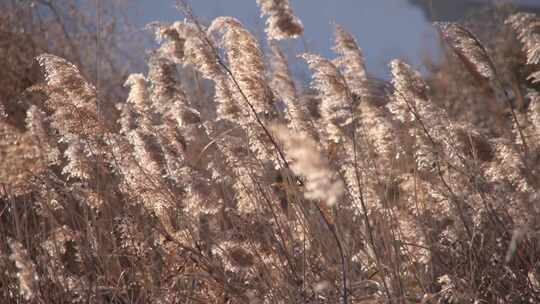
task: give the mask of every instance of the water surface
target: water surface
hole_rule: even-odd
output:
[[[387,63],[394,58],[401,58],[416,66],[420,66],[422,55],[436,53],[437,45],[436,34],[420,8],[412,5],[405,0],[290,0],[291,4],[296,14],[302,21],[305,27],[305,37],[307,48],[310,52],[318,53],[330,58],[334,56],[330,49],[332,44],[332,22],[339,23],[355,36],[364,52],[368,69],[371,73],[380,77],[388,77]],[[233,16],[240,20],[248,29],[258,37],[264,37],[264,21],[258,17],[260,12],[255,0],[195,0],[190,2],[196,15],[202,20],[207,22],[218,16]],[[137,24],[141,26],[154,20],[171,21],[179,20],[183,17],[173,7],[174,2],[170,0],[141,1],[137,7],[138,11]],[[302,52],[305,44],[296,43],[293,51]]]

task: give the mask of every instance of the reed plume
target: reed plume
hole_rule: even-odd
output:
[[[261,7],[261,16],[267,16],[266,25],[265,30],[270,40],[280,40],[290,38],[295,38],[303,34],[304,29],[301,22],[294,14],[288,0],[257,0],[258,5]]]
[[[337,67],[343,69],[343,74],[352,92],[360,96],[362,95],[366,95],[366,89],[367,75],[362,51],[358,45],[356,39],[341,26],[336,24],[334,36],[334,45],[333,49],[339,56],[334,62]]]
[[[299,135],[294,135],[283,126],[274,126],[273,131],[284,147],[285,153],[291,160],[291,168],[294,173],[305,177],[306,181],[304,194],[307,199],[320,200],[331,206],[337,203],[343,194],[344,189],[343,185],[334,172],[332,172],[328,163],[321,155],[317,148],[317,144],[311,139],[305,136]]]
[[[24,248],[21,243],[15,240],[10,240],[9,243],[12,252],[9,257],[15,264],[18,270],[17,275],[19,283],[19,287],[24,299],[31,300],[38,296],[39,292],[37,286],[39,278],[36,272],[36,267],[33,261],[29,257],[27,252]]]

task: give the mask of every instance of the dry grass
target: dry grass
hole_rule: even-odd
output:
[[[148,75],[133,74],[123,80],[130,91],[125,102],[118,102],[87,80],[78,66],[59,56],[43,53],[36,58],[45,79],[18,95],[26,112],[25,126],[2,125],[0,136],[0,170],[0,299],[7,303],[501,303],[534,303],[540,301],[540,250],[538,242],[540,208],[538,204],[540,148],[536,139],[540,131],[539,104],[540,17],[526,14],[498,17],[498,28],[490,28],[499,48],[477,38],[473,26],[438,24],[447,52],[440,64],[433,65],[427,79],[406,63],[396,59],[390,63],[393,79],[386,87],[376,86],[364,68],[362,52],[354,38],[341,27],[336,28],[335,60],[312,54],[299,54],[314,74],[309,89],[293,78],[279,45],[273,40],[270,64],[254,36],[234,17],[220,17],[204,28],[180,0],[179,7],[189,17],[183,22],[150,25],[162,44],[150,54]],[[285,39],[300,36],[304,28],[286,1],[259,1],[267,21],[269,39]],[[522,48],[507,51],[516,45],[498,36],[519,38]],[[107,111],[113,107],[119,111],[118,120]]]

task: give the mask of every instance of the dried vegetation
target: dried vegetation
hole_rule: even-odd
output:
[[[150,24],[161,46],[149,54],[147,75],[133,74],[122,79],[130,94],[119,102],[84,75],[79,66],[55,54],[39,54],[36,59],[45,78],[25,90],[13,89],[25,111],[23,124],[0,134],[2,168],[15,168],[0,175],[0,298],[5,303],[493,303],[535,303],[540,301],[539,193],[540,131],[540,17],[524,13],[495,15],[497,27],[490,27],[489,39],[478,38],[487,32],[472,25],[436,24],[446,49],[440,64],[432,64],[426,78],[402,60],[391,61],[392,82],[383,87],[375,85],[365,68],[362,52],[354,37],[336,25],[334,60],[308,53],[300,55],[314,75],[308,89],[294,78],[278,41],[302,36],[303,28],[287,0],[258,0],[270,39],[269,64],[256,38],[234,17],[219,17],[205,28],[180,1],[186,20],[168,24]],[[6,124],[14,115],[10,97],[2,104],[7,113]],[[16,154],[29,160],[12,162]]]

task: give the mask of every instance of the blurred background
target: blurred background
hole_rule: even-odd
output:
[[[365,55],[368,70],[376,76],[386,78],[390,75],[386,63],[395,58],[401,58],[420,69],[423,58],[436,56],[438,52],[438,41],[436,33],[431,25],[432,21],[454,21],[462,19],[475,12],[502,3],[501,1],[483,0],[340,0],[333,1],[323,0],[290,0],[291,5],[294,11],[304,24],[306,45],[309,51],[331,58],[333,55],[330,49],[332,44],[333,22],[340,24],[356,37]],[[255,0],[196,0],[190,2],[196,15],[204,22],[209,22],[217,16],[235,16],[257,36],[264,41],[264,20],[259,17],[260,12]],[[139,1],[133,5],[132,15],[137,26],[142,27],[153,20],[172,21],[178,20],[181,16],[174,8],[174,3],[170,0],[156,0],[152,1]],[[540,10],[540,0],[515,0],[504,2],[514,4],[518,10]],[[303,52],[304,46],[301,42],[291,47],[297,52]]]
[[[301,19],[305,28],[305,44],[301,41],[295,41],[289,42],[290,52],[302,53],[306,47],[310,52],[318,53],[330,59],[333,55],[330,49],[332,45],[333,21],[343,26],[356,37],[366,56],[368,69],[379,76],[387,75],[387,62],[393,58],[399,57],[410,60],[415,64],[419,63],[419,54],[433,54],[436,50],[436,34],[431,27],[421,7],[404,0],[341,0],[337,1],[317,0],[292,0],[290,2],[296,15]],[[194,12],[204,22],[209,22],[217,16],[233,16],[237,18],[255,34],[261,40],[265,39],[264,26],[264,19],[259,18],[260,12],[255,0],[235,0],[231,1],[215,0],[196,0],[191,2]],[[170,0],[158,0],[151,3],[141,3],[139,14],[136,18],[138,26],[144,26],[144,24],[156,19],[167,21],[174,21],[181,17],[174,8]]]

